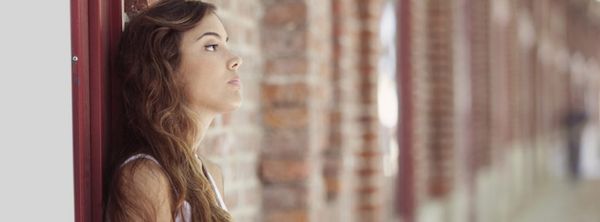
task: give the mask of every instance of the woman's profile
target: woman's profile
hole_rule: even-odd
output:
[[[223,25],[217,16],[213,5],[197,1],[175,0],[161,0],[130,19],[121,36],[116,64],[117,74],[122,81],[125,128],[121,145],[109,148],[107,156],[108,169],[105,220],[113,222],[124,221],[186,221],[219,222],[232,220],[223,201],[223,187],[219,168],[197,155],[197,148],[211,122],[217,115],[237,109],[242,102],[241,83],[237,72],[242,60],[230,51],[227,45],[228,35]]]

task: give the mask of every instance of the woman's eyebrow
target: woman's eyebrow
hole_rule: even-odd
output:
[[[220,39],[222,39],[221,35],[217,34],[219,33],[213,32],[206,32],[204,33],[197,38],[196,41],[197,41],[206,36],[215,36]],[[228,42],[229,38],[228,36],[225,41]]]

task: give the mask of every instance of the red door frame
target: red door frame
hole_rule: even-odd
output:
[[[116,48],[117,40],[121,30],[121,0],[71,0],[71,37],[73,62],[72,63],[72,94],[73,116],[73,145],[75,208],[75,221],[79,222],[96,221],[102,221],[103,158],[105,148],[110,140],[108,133],[110,116],[108,112],[111,102],[109,98],[111,88],[109,84],[114,78],[111,74],[110,59]]]

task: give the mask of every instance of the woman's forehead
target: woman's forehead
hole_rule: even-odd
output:
[[[195,38],[198,38],[203,35],[203,34],[208,32],[217,33],[224,41],[227,37],[227,33],[223,24],[219,18],[213,13],[207,13],[201,21],[193,28],[188,32]]]

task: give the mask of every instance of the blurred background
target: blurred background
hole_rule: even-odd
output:
[[[245,59],[241,71],[245,101],[240,110],[220,117],[213,124],[202,146],[202,152],[220,165],[224,173],[226,202],[237,222],[265,221],[270,222],[397,222],[439,222],[578,221],[583,222],[600,221],[600,149],[598,128],[600,84],[600,1],[583,0],[210,0],[219,7],[218,13],[228,30],[232,48]],[[125,13],[132,13],[156,1],[124,1]]]
[[[600,43],[600,1],[591,0],[209,0],[215,4],[231,38],[230,47],[245,59],[240,71],[245,99],[241,109],[215,119],[201,146],[201,152],[220,166],[224,174],[226,202],[236,222],[600,222]],[[0,26],[4,30],[0,44],[0,129],[1,221],[102,221],[103,151],[110,145],[111,133],[118,133],[118,85],[110,66],[121,28],[126,18],[159,0],[80,0],[58,1],[12,1],[10,7],[0,7]]]

